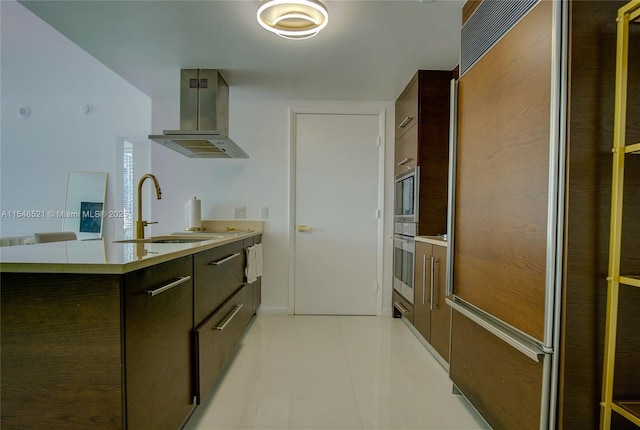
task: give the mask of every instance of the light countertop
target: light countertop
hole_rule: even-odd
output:
[[[447,240],[444,236],[440,235],[438,236],[416,236],[414,241],[427,243],[439,246],[445,247],[449,246]]]
[[[261,224],[260,229],[251,231],[229,231],[182,233],[180,235],[208,237],[204,241],[189,243],[150,243],[148,238],[145,242],[130,243],[110,242],[106,240],[68,241],[4,247],[0,247],[0,272],[58,273],[111,274],[122,274],[241,240],[262,234]]]

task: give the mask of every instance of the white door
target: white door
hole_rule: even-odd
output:
[[[379,153],[379,124],[378,115],[297,114],[295,174],[295,220],[294,313],[302,314],[375,315],[377,302],[376,283],[377,274]]]

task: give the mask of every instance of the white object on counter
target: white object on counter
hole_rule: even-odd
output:
[[[186,212],[186,221],[187,223],[186,230],[195,231],[202,229],[201,210],[201,201],[194,196],[194,197],[187,202],[185,206]]]

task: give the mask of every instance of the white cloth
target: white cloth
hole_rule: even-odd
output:
[[[247,279],[247,283],[252,283],[256,281],[258,277],[262,276],[263,261],[262,260],[262,245],[261,243],[250,247],[246,249],[246,265],[245,274]]]

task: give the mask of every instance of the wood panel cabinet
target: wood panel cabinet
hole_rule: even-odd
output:
[[[242,240],[194,254],[194,316],[195,326],[199,325],[207,318],[242,285],[244,277],[245,258],[243,242]]]
[[[1,428],[6,429],[121,429],[126,427],[125,400],[122,369],[121,314],[120,275],[106,275],[1,273],[1,334],[0,338],[1,368]]]
[[[446,289],[446,247],[416,241],[416,248],[415,257],[416,261],[415,270],[415,277],[414,326],[445,361],[449,362],[449,347],[451,308],[445,303]]]
[[[187,417],[193,405],[191,331],[193,327],[193,307],[192,257],[188,256],[126,274],[124,280],[125,376],[128,429],[177,429]]]
[[[542,384],[544,367],[543,363],[533,361],[457,311],[453,309],[452,322],[453,332],[457,334],[452,337],[451,348],[450,377],[490,425],[496,429],[539,430],[546,427],[540,425],[540,411],[542,399]]]
[[[396,101],[395,110],[396,141],[399,138],[412,128],[418,121],[418,111],[419,89],[417,73],[411,80]]]
[[[202,323],[195,331],[196,361],[196,392],[198,405],[215,383],[220,373],[231,357],[239,340],[243,333],[246,326],[252,315],[251,307],[253,302],[252,289],[245,286],[233,294],[225,304]]]
[[[418,127],[413,126],[399,137],[397,137],[395,145],[395,158],[396,162],[395,173],[396,176],[404,172],[417,166],[418,162],[418,147],[417,145]]]
[[[194,255],[194,261],[196,276],[195,290],[196,328],[194,332],[196,397],[198,405],[214,385],[219,375],[232,356],[239,341],[249,321],[255,313],[261,301],[261,276],[254,283],[246,283],[245,273],[246,261],[246,249],[261,241],[261,235],[239,241]]]
[[[420,166],[418,235],[437,235],[446,232],[447,206],[447,190],[448,168],[450,84],[453,75],[451,71],[442,71],[420,70],[412,78],[396,102],[395,175],[403,173],[416,166]]]

